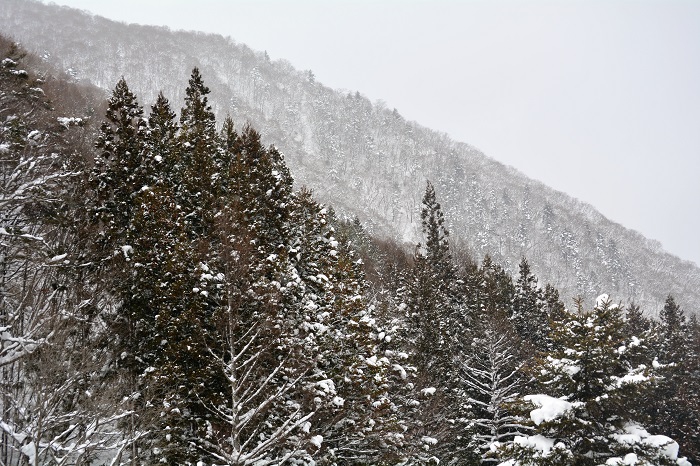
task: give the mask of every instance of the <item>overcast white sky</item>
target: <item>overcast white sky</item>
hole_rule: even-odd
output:
[[[486,0],[474,1],[422,0],[58,0],[54,1],[122,21],[220,33],[259,50],[267,50],[272,59],[284,58],[300,69],[309,69],[327,86],[361,92],[372,100],[382,99],[405,117],[474,145],[493,158],[513,166],[530,176],[591,204],[613,220],[660,241],[668,251],[700,265],[700,0],[560,0]]]

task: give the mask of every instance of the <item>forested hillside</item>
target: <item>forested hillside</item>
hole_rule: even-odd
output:
[[[333,205],[340,216],[358,217],[370,232],[414,244],[420,237],[421,186],[430,178],[440,195],[447,223],[452,231],[451,239],[479,259],[489,255],[514,275],[523,256],[527,258],[536,274],[560,289],[563,301],[570,307],[575,295],[590,300],[606,290],[625,304],[638,303],[646,315],[658,316],[668,294],[674,295],[683,308],[694,313],[700,300],[700,268],[663,251],[659,244],[604,218],[590,206],[548,188],[487,157],[470,146],[402,118],[398,111],[367,100],[359,91],[334,91],[315,81],[312,71],[298,71],[284,61],[271,62],[264,52],[256,52],[228,38],[191,32],[174,32],[164,28],[120,24],[73,10],[30,0],[4,0],[0,5],[2,30],[16,38],[42,58],[72,76],[75,82],[93,83],[108,92],[123,75],[131,88],[147,102],[155,101],[159,91],[176,103],[184,98],[182,84],[196,65],[208,79],[214,112],[221,123],[229,113],[239,128],[248,120],[261,132],[264,144],[274,144],[284,154],[299,186],[309,186],[320,200]],[[596,189],[596,181],[591,179],[591,189]]]
[[[238,126],[229,118],[217,124],[204,74],[192,68],[178,104],[159,94],[145,108],[125,79],[118,80],[105,103],[94,90],[52,76],[41,61],[0,36],[0,465],[367,465],[691,465],[700,459],[700,325],[668,295],[658,321],[647,319],[636,305],[622,308],[606,295],[567,311],[556,288],[540,282],[523,258],[514,277],[489,256],[479,260],[450,242],[439,190],[429,182],[414,187],[422,192],[417,222],[422,245],[408,254],[398,243],[369,234],[359,220],[343,220],[304,188],[296,189],[283,155],[250,125]]]

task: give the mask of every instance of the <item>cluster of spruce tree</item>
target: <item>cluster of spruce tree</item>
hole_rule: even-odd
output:
[[[423,242],[410,254],[395,242],[370,236],[358,220],[346,221],[315,201],[307,189],[296,190],[282,156],[274,147],[265,147],[253,127],[235,128],[230,117],[217,127],[200,72],[193,70],[178,117],[162,93],[146,113],[123,79],[118,82],[104,111],[76,97],[74,88],[27,70],[32,61],[7,39],[0,39],[0,389],[0,465],[190,464],[195,465],[505,464],[510,465],[687,464],[679,452],[697,461],[700,425],[700,326],[669,298],[657,322],[645,318],[637,306],[624,310],[602,297],[593,309],[567,310],[552,286],[541,287],[524,258],[515,280],[487,256],[480,264],[451,244],[435,188],[428,182],[421,208]]]
[[[386,357],[379,358],[375,335],[379,333],[363,295],[363,276],[350,250],[335,238],[327,210],[314,201],[309,190],[293,191],[292,179],[278,150],[262,146],[259,135],[249,125],[238,134],[229,118],[218,132],[199,71],[194,68],[178,123],[164,96],[160,95],[147,118],[123,79],[114,90],[97,141],[98,153],[88,181],[95,200],[87,210],[96,246],[90,252],[96,287],[104,286],[106,305],[99,311],[108,332],[113,382],[123,388],[124,413],[128,413],[129,456],[141,462],[180,464],[273,464],[285,462],[342,461],[371,462],[390,451],[393,418],[386,380]]]
[[[401,429],[388,392],[389,357],[377,352],[378,329],[364,295],[365,280],[351,250],[335,237],[329,212],[315,201],[308,190],[293,191],[292,179],[279,152],[261,144],[259,134],[248,126],[238,134],[229,118],[218,130],[199,71],[194,69],[179,120],[161,95],[147,116],[124,80],[119,81],[108,102],[105,119],[93,136],[81,119],[60,116],[41,88],[43,79],[20,68],[21,52],[4,43],[1,150],[3,157],[2,281],[1,286],[2,464],[248,464],[374,462],[397,454]],[[58,144],[73,130],[94,141],[94,149]]]
[[[432,185],[428,183],[423,200],[421,215],[425,244],[419,245],[412,257],[397,271],[379,273],[378,277],[399,276],[388,282],[379,281],[389,290],[385,301],[393,303],[393,323],[387,327],[395,328],[416,372],[416,390],[413,400],[429,394],[431,400],[416,406],[410,428],[419,430],[435,461],[450,464],[553,465],[689,464],[679,451],[697,462],[700,415],[697,386],[700,373],[699,325],[695,316],[688,320],[670,295],[657,321],[646,318],[635,304],[624,310],[604,294],[590,310],[578,299],[573,310],[566,309],[552,285],[540,286],[526,259],[522,259],[515,280],[487,256],[480,265],[473,262],[467,253],[452,254],[443,216]]]

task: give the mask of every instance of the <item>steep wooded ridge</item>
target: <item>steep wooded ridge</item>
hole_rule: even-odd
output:
[[[657,315],[668,293],[673,294],[682,307],[693,313],[700,301],[700,267],[665,252],[660,244],[603,217],[593,207],[549,188],[493,160],[467,144],[456,142],[445,135],[406,120],[396,111],[370,101],[358,92],[334,91],[315,81],[311,72],[295,70],[287,61],[271,61],[264,52],[257,52],[229,38],[194,32],[175,32],[165,28],[122,24],[74,10],[29,0],[4,0],[0,5],[1,32],[16,38],[26,47],[78,81],[89,82],[109,91],[122,75],[143,102],[153,102],[160,90],[174,103],[184,99],[182,87],[194,65],[207,77],[218,122],[229,113],[239,128],[246,119],[262,132],[265,144],[273,144],[283,152],[298,185],[312,187],[317,198],[334,206],[338,212],[359,218],[373,232],[410,242],[418,241],[420,197],[427,178],[433,182],[440,197],[453,241],[466,245],[476,258],[488,254],[515,274],[521,257],[526,256],[540,279],[556,286],[567,304],[578,294],[588,299],[604,291],[623,301],[640,303],[647,314]]]

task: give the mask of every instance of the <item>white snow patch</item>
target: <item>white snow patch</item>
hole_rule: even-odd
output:
[[[329,394],[332,393],[336,393],[336,390],[334,382],[330,379],[325,379],[327,380],[322,380],[316,383],[317,387],[318,387],[324,392]]]
[[[127,260],[129,259],[129,254],[132,254],[133,252],[133,247],[129,245],[122,245],[121,248],[122,252]]]
[[[644,382],[650,379],[645,374],[641,373],[628,373],[622,377],[615,379],[615,385],[618,389],[624,385],[631,384],[636,384]]]
[[[610,300],[609,295],[604,293],[604,294],[599,295],[596,299],[596,305],[595,307],[599,309],[603,308],[606,303],[609,303]]]
[[[543,422],[548,422],[558,418],[564,416],[576,407],[578,403],[571,403],[565,400],[566,399],[556,398],[542,394],[538,394],[534,395],[528,395],[523,398],[526,400],[539,407],[529,413],[533,422],[537,425],[541,424]]]
[[[660,449],[660,453],[667,458],[674,460],[679,460],[686,461],[682,458],[678,459],[679,445],[672,439],[663,435],[651,435],[643,428],[637,424],[627,423],[623,429],[624,433],[614,435],[613,438],[619,443],[629,445],[641,444],[641,445]]]
[[[309,442],[318,448],[322,448],[321,447],[323,440],[323,436],[319,435],[315,435],[310,438]]]
[[[624,458],[614,457],[607,460],[605,464],[611,466],[619,466],[628,465],[633,466],[637,464],[638,459],[637,455],[633,453],[628,453]]]
[[[71,126],[78,126],[82,124],[83,123],[83,119],[82,118],[70,117],[58,117],[57,120],[61,125],[67,128]]]
[[[47,262],[52,263],[58,262],[64,260],[67,256],[67,254],[63,254],[52,257],[49,261]]]
[[[557,359],[550,356],[547,356],[548,361],[556,368],[562,371],[571,377],[577,374],[581,369],[576,363],[576,361],[566,358]]]
[[[608,294],[604,293],[605,294],[602,294],[596,298],[596,304],[595,308],[600,309],[604,308],[606,304],[608,305],[608,309],[619,309],[619,305],[612,303]]]
[[[551,450],[554,446],[554,440],[540,435],[536,435],[534,436],[516,436],[514,439],[514,443],[523,447],[531,447],[541,452],[545,456],[549,454]]]
[[[393,370],[399,373],[400,377],[404,380],[407,379],[407,373],[405,369],[400,365],[398,364],[394,364],[392,367]]]
[[[0,430],[4,431],[9,435],[17,442],[21,444],[26,440],[28,434],[22,433],[18,433],[14,431],[13,427],[4,422],[0,419]],[[4,328],[9,328],[8,326]]]
[[[28,459],[28,464],[36,464],[36,458],[37,450],[35,442],[31,442],[21,447],[21,451]]]

